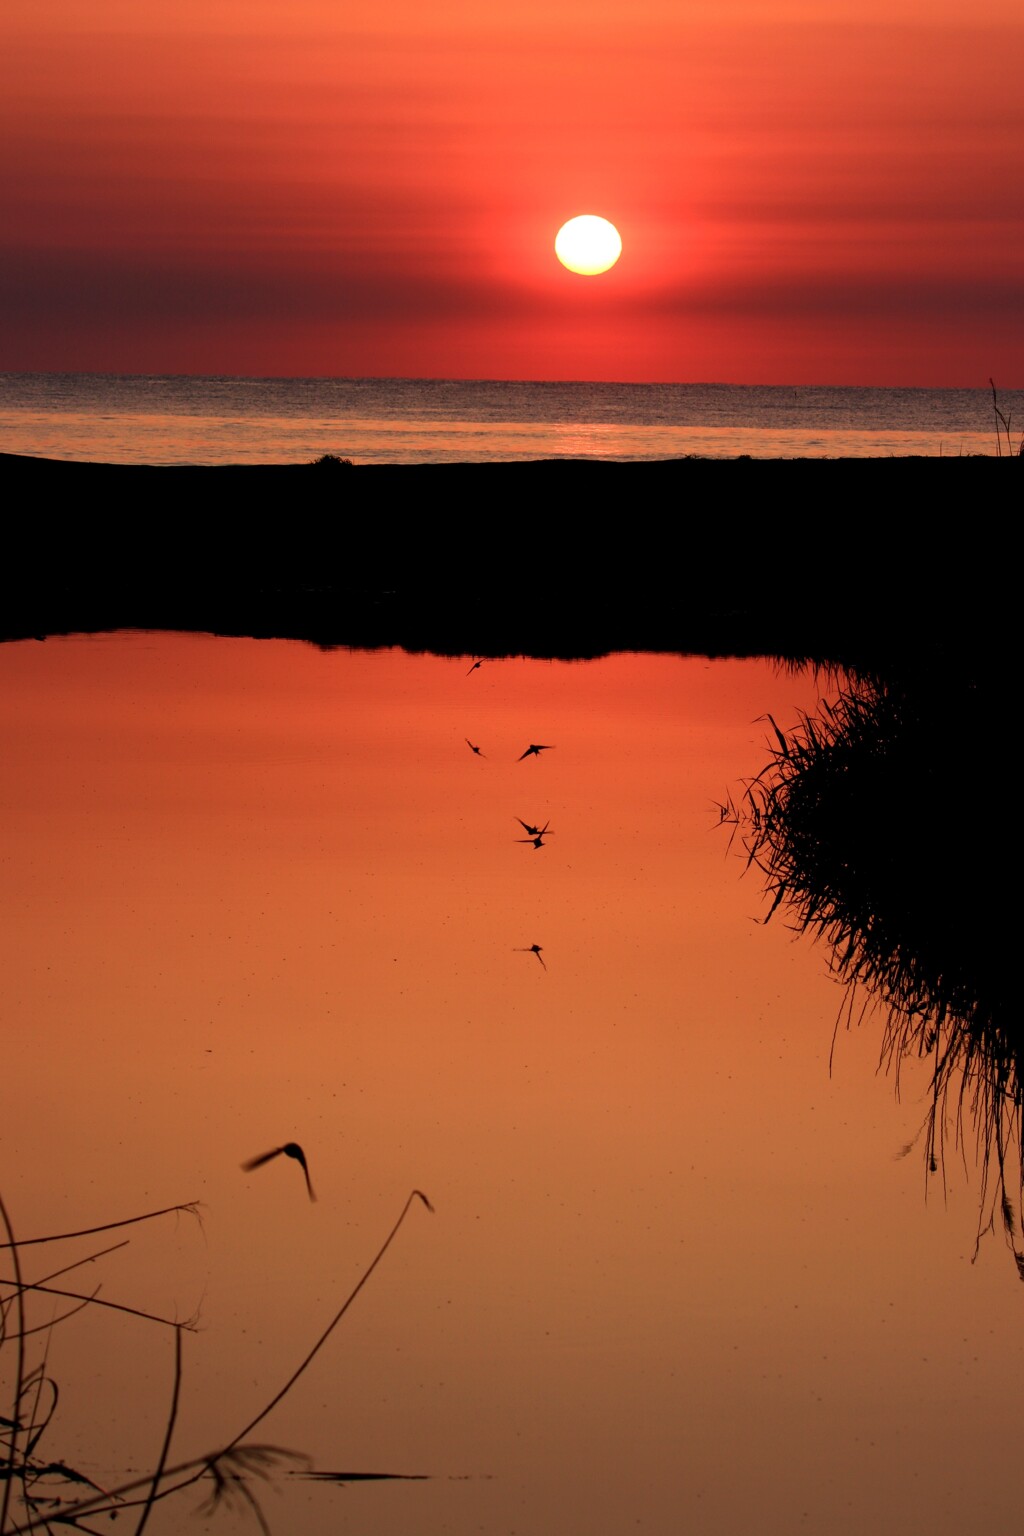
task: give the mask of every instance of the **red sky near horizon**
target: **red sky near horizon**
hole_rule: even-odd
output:
[[[950,385],[1024,385],[1024,13],[1019,0],[995,0],[974,16],[957,0],[777,0],[519,0],[495,9],[465,0],[374,6],[355,0],[51,0],[7,0],[0,26],[0,293],[0,370]],[[609,273],[589,279],[565,272],[554,257],[553,238],[563,220],[584,211],[609,217],[623,234],[623,258]]]

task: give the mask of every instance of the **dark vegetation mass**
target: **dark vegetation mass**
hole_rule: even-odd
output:
[[[720,808],[764,882],[769,912],[824,942],[834,974],[847,986],[846,1019],[851,1021],[868,1001],[880,1000],[885,1021],[881,1059],[896,1073],[910,1056],[928,1061],[931,1100],[920,1132],[927,1174],[944,1176],[949,1155],[976,1141],[982,1173],[980,1234],[1000,1223],[1024,1279],[1021,1160],[1022,1029],[1015,987],[1017,920],[1012,894],[1012,848],[994,811],[1013,790],[1005,658],[988,655],[971,667],[965,647],[964,664],[950,672],[907,662],[845,676],[819,712],[785,732],[773,721],[770,761]]]

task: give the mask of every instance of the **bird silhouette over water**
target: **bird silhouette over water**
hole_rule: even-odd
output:
[[[521,839],[517,839],[518,842],[532,844],[535,849],[542,849],[545,845],[543,839],[546,835],[553,835],[546,824],[544,828],[534,830],[534,835]]]
[[[554,749],[551,744],[530,744],[517,760],[520,761],[531,755],[539,756],[542,751]]]
[[[244,1171],[251,1171],[262,1166],[276,1157],[282,1154],[297,1161],[303,1170],[310,1200],[315,1202],[316,1198],[311,1182],[304,1152],[300,1145],[294,1142],[290,1142],[255,1157],[245,1162],[241,1166]]]
[[[467,744],[473,753],[484,758],[486,755],[482,753],[481,748],[470,741],[469,738],[465,738]]]
[[[515,818],[532,839],[538,837],[548,834],[549,822],[543,828],[533,825],[528,824],[519,817]]]
[[[528,947],[515,947],[516,952],[534,953],[544,969],[546,969],[546,964],[543,959],[541,952],[542,946],[535,943]]]

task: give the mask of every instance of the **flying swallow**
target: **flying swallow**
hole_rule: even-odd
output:
[[[514,817],[528,834],[533,838],[548,835],[554,835],[548,832],[549,822],[543,828],[525,823],[520,817]]]
[[[521,761],[532,754],[538,756],[542,751],[552,749],[551,744],[530,744],[521,756],[516,761]]]
[[[467,744],[473,753],[484,758],[485,756],[478,745],[474,745],[468,738],[465,738]]]
[[[542,839],[547,835],[552,835],[548,829],[548,823],[542,829],[534,829],[533,835],[527,838],[515,840],[521,843],[531,843],[535,849],[542,849],[545,845]]]
[[[466,674],[467,677],[475,670],[481,667],[482,663],[482,659],[476,659]]]
[[[303,1150],[300,1145],[294,1142],[290,1142],[244,1162],[241,1166],[244,1171],[251,1171],[262,1166],[277,1156],[283,1154],[297,1161],[300,1165],[304,1173],[310,1200],[315,1201],[316,1197],[311,1183],[306,1160]]]
[[[542,946],[536,943],[528,947],[515,947],[516,952],[534,953],[544,968],[546,969],[546,964],[543,959],[541,952]]]

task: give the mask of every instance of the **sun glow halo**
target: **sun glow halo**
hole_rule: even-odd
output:
[[[555,251],[559,261],[569,270],[582,275],[595,275],[605,272],[615,264],[621,254],[622,244],[618,231],[610,221],[595,215],[580,215],[569,220],[560,229],[555,240]]]

